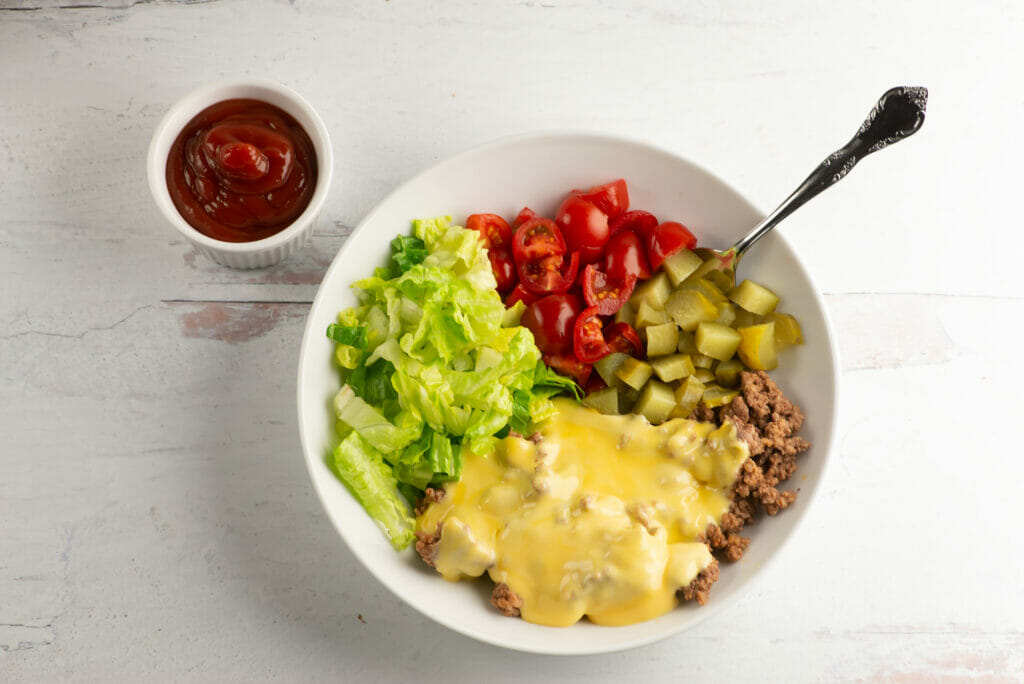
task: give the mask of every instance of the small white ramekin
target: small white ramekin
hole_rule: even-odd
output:
[[[168,221],[204,255],[216,262],[233,268],[250,269],[266,267],[281,261],[304,245],[313,231],[330,187],[333,173],[333,152],[328,132],[319,115],[303,97],[285,86],[264,79],[238,78],[205,85],[191,92],[175,103],[157,126],[148,150],[147,171],[149,186],[157,206]],[[202,110],[221,101],[239,98],[261,100],[282,109],[296,119],[310,137],[315,151],[318,171],[315,188],[308,207],[293,223],[280,232],[260,240],[236,243],[218,240],[201,233],[184,220],[171,199],[166,180],[166,166],[168,153],[178,134],[190,120]]]

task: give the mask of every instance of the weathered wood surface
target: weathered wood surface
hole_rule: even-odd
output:
[[[1013,429],[1019,422],[1024,277],[1014,263],[1024,244],[1017,217],[1022,101],[1018,91],[1024,11],[1017,3],[972,3],[952,12],[927,2],[827,5],[790,1],[753,8],[727,4],[515,2],[93,2],[0,1],[0,636],[0,681],[397,681],[418,672],[420,680],[797,681],[1019,681],[1024,679],[1024,546],[1017,539],[1024,465]],[[299,451],[294,404],[295,369],[304,318],[321,276],[353,225],[397,183],[435,161],[490,138],[529,130],[583,128],[644,138],[698,160],[768,209],[844,138],[883,89],[902,83],[930,86],[929,120],[918,137],[865,163],[839,187],[788,219],[785,229],[825,293],[840,342],[844,370],[840,440],[821,500],[788,549],[744,599],[690,632],[653,646],[599,658],[539,658],[483,646],[434,625],[379,587],[339,542],[310,488]],[[264,75],[294,86],[318,106],[333,136],[338,167],[324,226],[303,253],[265,272],[236,272],[208,263],[162,224],[145,187],[144,155],[153,127],[172,100],[201,82],[239,73]]]

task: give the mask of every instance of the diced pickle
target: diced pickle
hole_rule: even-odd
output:
[[[668,258],[663,263],[662,268],[667,275],[672,286],[677,286],[701,266],[703,262],[700,256],[685,248]]]
[[[747,367],[757,370],[770,370],[777,367],[777,357],[774,340],[774,323],[769,322],[737,329],[742,337],[737,352],[740,359]]]
[[[619,413],[624,415],[632,412],[634,406],[640,393],[636,390],[623,384],[624,389],[619,392]]]
[[[623,322],[635,328],[635,324],[636,312],[633,306],[627,301],[621,307],[615,315],[615,322],[618,323]]]
[[[665,324],[647,326],[644,330],[646,341],[646,350],[648,357],[654,357],[669,354],[676,352],[679,339],[679,329],[674,322],[664,323]]]
[[[685,289],[698,291],[711,301],[717,305],[728,301],[728,297],[714,284],[705,278],[690,278],[680,285],[680,289]]]
[[[668,276],[660,271],[651,278],[637,285],[629,301],[638,312],[641,301],[645,301],[651,306],[657,309],[663,309],[666,301],[671,293],[671,285]]]
[[[720,270],[721,261],[713,255],[711,250],[703,248],[699,248],[694,251],[705,261],[688,277],[692,279],[701,278],[713,271]]]
[[[701,400],[705,387],[702,383],[692,376],[689,376],[674,389],[674,397],[676,402],[676,406],[671,415],[674,417],[681,417],[686,418],[691,414]]]
[[[692,362],[696,368],[711,369],[717,361],[713,358],[699,352],[691,355]]]
[[[613,387],[607,387],[591,393],[584,398],[582,403],[586,406],[592,407],[601,413],[611,415],[615,415],[619,413],[619,392]]]
[[[727,361],[723,361],[718,364],[715,369],[715,376],[719,385],[730,388],[737,387],[740,381],[740,374],[743,370],[743,363],[737,359],[732,359]]]
[[[681,331],[680,334],[679,343],[677,348],[680,353],[689,354],[695,354],[699,353],[696,347],[693,331]]]
[[[680,328],[686,331],[694,331],[699,323],[703,321],[714,321],[718,315],[718,307],[703,294],[694,290],[679,289],[673,292],[666,303],[666,312]]]
[[[729,293],[729,298],[741,307],[754,314],[763,316],[773,312],[780,298],[766,288],[750,280],[745,280]]]
[[[692,374],[692,377],[704,384],[713,382],[717,379],[714,371],[708,368],[696,368]]]
[[[719,322],[700,322],[695,332],[695,343],[700,353],[721,361],[725,361],[733,357],[740,343],[741,335],[734,329]]]
[[[759,323],[758,317],[741,307],[736,307],[735,317],[731,325],[735,328],[746,327]]]
[[[671,382],[692,375],[695,369],[689,355],[685,354],[674,354],[649,360],[649,362],[655,374],[664,382]]]
[[[738,391],[727,389],[717,386],[706,387],[702,395],[702,402],[710,408],[720,407],[730,403],[738,395]]]
[[[658,424],[666,420],[675,408],[676,403],[673,391],[670,386],[657,380],[651,379],[644,387],[637,401],[633,407],[633,412],[644,415],[651,424]]]
[[[784,313],[772,312],[766,318],[766,322],[771,321],[775,324],[774,339],[777,350],[781,350],[793,345],[799,345],[803,344],[803,339],[802,330],[797,320],[792,315]]]
[[[640,390],[652,375],[653,371],[652,367],[647,363],[631,357],[627,357],[615,373],[615,376],[629,386],[636,390]]]
[[[642,300],[639,304],[636,311],[634,323],[634,328],[639,329],[653,325],[659,325],[668,322],[668,317],[665,311],[654,307],[646,300]]]
[[[601,378],[610,386],[614,387],[620,383],[614,374],[628,357],[630,356],[624,353],[614,352],[603,357],[594,363],[593,367]]]
[[[737,307],[731,302],[727,301],[718,305],[719,312],[715,322],[728,326],[732,326],[737,314]]]
[[[727,274],[725,271],[714,269],[707,272],[703,277],[714,284],[724,292],[728,292],[734,288],[735,284],[734,278]]]
[[[674,417],[687,417],[702,399],[711,407],[726,405],[737,393],[741,372],[746,368],[769,370],[777,367],[777,352],[791,345],[804,343],[800,325],[792,315],[775,311],[780,297],[755,281],[745,280],[736,285],[733,270],[722,270],[722,261],[708,249],[683,250],[667,258],[655,276],[637,285],[629,301],[615,314],[615,321],[629,323],[646,343],[644,361],[622,354],[610,354],[593,366],[614,392],[618,401],[612,402],[612,391],[605,390],[586,400],[609,412],[614,403],[619,413],[632,411],[646,414],[655,423],[663,419],[657,398],[672,389],[675,405],[670,414]]]

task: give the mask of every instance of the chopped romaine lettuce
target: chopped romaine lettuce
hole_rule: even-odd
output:
[[[451,225],[449,217],[413,221],[414,238],[400,236],[392,241],[392,266],[355,283],[360,305],[342,312],[327,334],[339,344],[337,355],[345,383],[333,402],[343,442],[335,452],[339,473],[371,515],[384,527],[396,548],[404,548],[412,537],[404,532],[404,519],[392,498],[414,497],[429,485],[459,480],[464,452],[486,454],[510,429],[525,433],[555,412],[550,397],[567,391],[581,397],[576,383],[547,369],[528,329],[518,326],[518,311],[508,315],[498,293],[489,260],[477,232]],[[382,498],[372,506],[366,502],[377,492]]]
[[[381,454],[363,439],[357,432],[353,431],[334,449],[334,465],[339,476],[371,517],[376,520],[393,546],[398,550],[406,548],[414,537],[414,522],[409,504],[399,491],[398,483],[391,469],[385,464]]]
[[[363,325],[350,326],[339,324],[330,324],[327,330],[327,335],[337,343],[336,355],[339,365],[345,368],[353,369],[357,367],[362,356],[362,351],[366,348],[367,342],[366,334],[367,326]]]

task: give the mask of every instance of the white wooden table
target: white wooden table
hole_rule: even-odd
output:
[[[1024,546],[1019,537],[1024,457],[1018,444],[1024,276],[1017,264],[1024,245],[1020,222],[1024,8],[1017,2],[937,3],[738,3],[366,0],[173,2],[5,0],[0,11],[0,681],[612,681],[1024,681]],[[928,122],[916,137],[863,163],[847,180],[791,217],[784,228],[825,293],[843,356],[841,432],[823,496],[786,551],[744,599],[691,631],[649,647],[601,657],[540,658],[482,645],[439,627],[393,598],[343,547],[310,489],[297,438],[293,385],[304,318],[323,272],[354,224],[397,183],[444,157],[495,137],[540,129],[587,129],[644,138],[713,169],[767,211],[823,157],[850,136],[879,94],[895,84],[930,87]],[[263,272],[230,271],[198,257],[160,218],[145,187],[144,155],[152,129],[172,101],[198,84],[239,73],[268,77],[295,87],[319,109],[333,137],[337,166],[325,227],[302,254]]]

